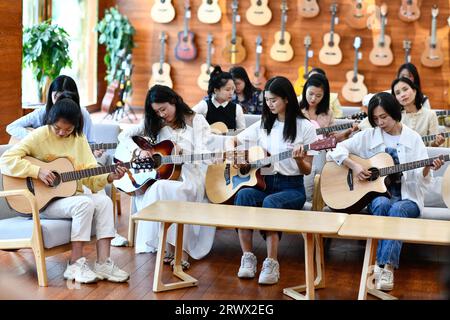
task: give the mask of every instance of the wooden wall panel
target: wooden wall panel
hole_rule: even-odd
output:
[[[21,100],[21,73],[22,41],[22,1],[0,1],[0,16],[9,18],[0,19],[0,70],[2,75],[0,78],[0,96],[2,99],[1,108],[2,108],[0,120],[0,143],[4,144],[8,142],[10,136],[6,133],[5,129],[8,124],[22,115]]]
[[[433,108],[446,108],[448,99],[449,75],[449,34],[446,20],[450,13],[448,0],[422,0],[422,14],[420,20],[412,23],[405,23],[399,20],[398,15],[400,0],[388,1],[388,18],[387,33],[393,40],[394,63],[387,67],[377,67],[371,64],[368,59],[372,44],[372,31],[367,29],[359,30],[353,29],[346,24],[343,13],[349,10],[350,0],[337,0],[339,23],[336,27],[336,31],[341,37],[341,48],[344,54],[343,62],[336,66],[328,66],[319,62],[318,53],[323,44],[322,37],[329,30],[331,14],[329,10],[332,0],[318,0],[321,11],[317,17],[310,19],[301,18],[298,14],[298,1],[288,0],[289,7],[287,25],[287,31],[291,33],[295,54],[294,59],[286,63],[274,62],[269,55],[270,48],[274,41],[273,34],[280,29],[281,0],[270,0],[269,5],[273,14],[272,22],[262,27],[251,26],[246,20],[245,13],[251,1],[239,1],[239,13],[242,21],[237,25],[237,34],[243,36],[248,55],[242,66],[248,67],[254,65],[255,53],[255,39],[258,34],[262,34],[263,44],[262,65],[267,67],[267,76],[284,75],[294,82],[297,77],[297,68],[303,64],[305,54],[303,44],[304,35],[311,34],[314,55],[309,64],[323,68],[327,71],[332,90],[340,93],[345,81],[345,72],[353,68],[353,40],[356,35],[362,37],[362,59],[360,63],[360,72],[366,77],[365,81],[370,93],[388,89],[397,69],[403,62],[404,53],[402,41],[408,37],[412,42],[412,62],[418,66],[425,93],[430,97]],[[213,33],[215,51],[212,57],[213,63],[222,65],[224,69],[229,69],[230,64],[225,63],[220,53],[225,44],[225,36],[231,32],[231,1],[219,1],[224,13],[220,22],[213,25],[202,24],[197,17],[197,10],[201,2],[200,0],[191,1],[192,10],[191,29],[196,35],[196,42],[199,49],[198,58],[192,62],[182,62],[175,59],[173,51],[177,40],[177,34],[183,28],[183,1],[172,1],[176,9],[176,17],[171,23],[165,24],[154,23],[149,15],[153,0],[117,0],[121,12],[127,16],[137,30],[136,41],[138,46],[134,52],[134,61],[135,67],[133,77],[134,92],[132,105],[143,106],[151,73],[151,65],[159,60],[159,33],[162,29],[168,33],[168,49],[166,53],[166,60],[172,67],[171,74],[175,88],[191,106],[198,102],[205,94],[196,84],[201,65],[206,59],[206,42],[207,32]],[[438,38],[442,41],[445,58],[444,66],[436,69],[424,68],[420,63],[420,55],[424,48],[424,38],[429,33],[431,22],[431,6],[434,2],[439,5],[438,28]],[[352,105],[341,97],[341,104]],[[383,2],[377,0],[375,4],[379,5]]]

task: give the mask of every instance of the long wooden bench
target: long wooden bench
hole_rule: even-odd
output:
[[[443,245],[450,245],[450,221],[419,219],[388,217],[354,214],[356,215],[348,215],[344,223],[337,234],[341,237],[346,238],[362,239],[367,240],[361,278],[359,290],[358,299],[365,300],[368,293],[382,299],[397,299],[393,296],[375,289],[371,280],[370,274],[374,270],[370,267],[374,266],[378,239],[385,239],[398,240],[406,242],[422,244]]]
[[[153,284],[153,291],[157,292],[196,286],[198,281],[182,270],[181,259],[183,244],[183,228],[184,224],[211,226],[230,228],[238,228],[277,231],[303,234],[305,239],[305,263],[306,283],[304,287],[306,295],[296,294],[295,298],[314,299],[315,295],[314,288],[314,235],[336,235],[347,215],[342,213],[318,212],[260,208],[212,204],[172,201],[158,201],[138,212],[132,218],[134,222],[143,221],[154,221],[161,222],[160,235]],[[166,284],[162,282],[163,261],[168,229],[172,223],[177,223],[177,234],[175,250],[175,264],[172,273],[182,281]]]

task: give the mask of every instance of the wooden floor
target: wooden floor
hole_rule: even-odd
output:
[[[190,274],[199,280],[198,287],[157,294],[152,291],[152,284],[155,258],[155,254],[135,254],[133,248],[112,248],[112,258],[122,268],[131,274],[131,278],[127,284],[116,284],[105,281],[88,285],[78,285],[63,279],[68,253],[48,258],[47,267],[49,278],[49,288],[38,287],[33,256],[29,250],[22,250],[18,252],[10,252],[0,251],[0,299],[141,299],[174,299],[178,300],[193,299],[244,299],[248,300],[273,299],[291,300],[282,293],[283,288],[304,283],[304,253],[302,236],[285,233],[280,243],[279,256],[281,278],[278,284],[270,286],[259,286],[256,279],[250,280],[241,280],[236,277],[241,255],[237,234],[234,230],[217,230],[213,248],[209,255],[199,261],[191,261]],[[444,292],[442,274],[448,261],[447,251],[443,247],[414,245],[406,244],[403,249],[400,268],[395,274],[395,288],[391,293],[402,299],[444,299]],[[348,240],[332,239],[326,260],[326,288],[317,290],[316,299],[356,299],[359,283],[364,251],[364,242]],[[129,197],[122,196],[123,213],[118,220],[120,234],[126,235],[128,220]],[[258,258],[258,272],[265,257],[265,244],[259,234],[255,233],[255,253]],[[91,244],[85,248],[87,257],[92,264],[95,259],[95,246]],[[167,266],[166,281],[172,278]]]

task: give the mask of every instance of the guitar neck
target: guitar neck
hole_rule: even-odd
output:
[[[353,122],[349,122],[347,123],[341,124],[328,127],[320,128],[316,129],[316,134],[328,134],[332,132],[343,130],[350,128],[353,126]]]
[[[238,151],[231,151],[208,153],[199,154],[177,155],[173,155],[165,156],[161,157],[161,165],[174,164],[192,163],[210,161],[220,161],[222,162],[226,160],[234,163],[238,163],[238,159],[242,158],[242,161],[247,158],[247,150],[242,150]]]
[[[432,21],[431,36],[431,42],[430,44],[432,48],[435,48],[437,43],[436,39],[436,35],[437,19],[436,17],[432,17]]]
[[[271,164],[275,162],[278,162],[283,160],[292,158],[293,153],[293,149],[289,150],[287,150],[280,153],[263,158],[250,163],[250,167],[258,169]],[[303,146],[303,150],[306,152],[310,150],[311,150],[311,145],[309,144]]]
[[[303,78],[306,79],[307,79],[308,72],[309,58],[308,54],[309,46],[305,46],[305,51],[304,68],[304,73]]]
[[[409,49],[405,49],[405,63],[409,63],[409,59],[410,51]]]
[[[259,76],[260,72],[260,54],[257,49],[256,55],[255,70],[255,75],[258,76]]]
[[[334,37],[335,21],[335,13],[333,13],[331,19],[330,36],[330,43],[333,44],[334,44]]]
[[[281,35],[280,40],[283,41],[284,41],[285,33],[286,15],[286,12],[284,11],[282,11],[281,20]]]
[[[353,70],[354,74],[353,79],[355,81],[357,80],[358,68],[358,49],[355,48],[355,53],[354,66]]]
[[[449,116],[450,114],[450,110],[442,110],[438,111],[435,111],[435,112],[438,117],[443,116]]]
[[[381,17],[381,29],[380,36],[379,45],[384,46],[385,40],[385,33],[386,17],[387,16],[383,15]]]
[[[207,70],[208,75],[210,71],[209,70],[211,66],[211,54],[212,46],[211,42],[208,42],[207,49],[207,56],[206,60]]]
[[[385,176],[405,171],[413,170],[419,168],[427,166],[431,166],[433,165],[433,161],[440,158],[441,157],[432,157],[434,158],[430,158],[422,160],[396,165],[389,167],[381,168],[379,169],[380,175],[381,176]],[[449,161],[450,159],[450,155],[444,155],[443,158],[444,161]]]
[[[106,149],[113,149],[117,148],[117,143],[91,143],[90,146],[91,150]]]
[[[435,135],[431,135],[423,136],[422,139],[425,143],[431,142],[435,140],[437,136],[436,133]],[[438,135],[442,135],[444,138],[448,138],[450,136],[450,132],[444,132],[446,133],[441,133]]]
[[[165,42],[164,37],[162,41],[161,41],[160,58],[160,72],[162,73],[164,61],[165,59]]]
[[[188,24],[189,20],[188,13],[190,9],[187,7],[186,9],[185,7],[184,23],[184,27],[183,32],[184,40],[187,40],[188,34]]]
[[[74,181],[75,180],[80,180],[88,177],[100,175],[113,172],[116,170],[119,165],[128,168],[126,169],[130,169],[132,164],[131,162],[125,162],[127,163],[114,164],[116,165],[101,166],[93,168],[75,171],[73,171],[61,173],[61,176],[62,182]]]
[[[233,45],[236,44],[236,15],[237,9],[235,10],[233,10],[232,19],[232,36],[231,41]]]

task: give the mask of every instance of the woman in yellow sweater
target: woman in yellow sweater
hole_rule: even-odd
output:
[[[104,194],[96,194],[96,192],[104,188],[106,184],[122,177],[126,171],[124,167],[120,167],[113,173],[90,177],[77,181],[77,194],[73,196],[56,200],[50,203],[41,213],[41,218],[58,219],[72,219],[71,233],[72,249],[71,258],[64,273],[64,278],[82,283],[90,283],[104,279],[115,282],[123,282],[129,279],[129,274],[118,268],[110,258],[110,243],[115,234],[111,199]],[[0,159],[0,166],[2,174],[22,178],[30,177],[41,180],[47,185],[52,185],[56,177],[52,171],[32,164],[23,158],[29,156],[45,162],[49,162],[57,158],[64,157],[70,159],[76,171],[96,167],[97,163],[92,153],[86,137],[82,132],[83,128],[82,114],[79,105],[69,98],[65,98],[57,101],[48,114],[47,125],[37,128],[12,148],[5,152]],[[97,251],[97,260],[92,271],[83,255],[83,244],[91,239],[91,229],[93,219],[96,225]],[[82,184],[91,190],[93,194],[83,194]]]

